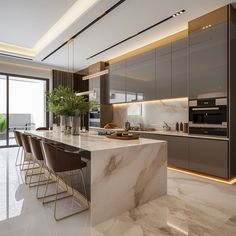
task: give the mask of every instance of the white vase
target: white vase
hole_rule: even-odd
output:
[[[65,116],[60,116],[60,128],[61,132],[64,132],[65,128]]]

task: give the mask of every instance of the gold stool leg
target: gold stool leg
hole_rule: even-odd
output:
[[[47,195],[48,186],[50,183],[51,176],[52,174],[50,170],[49,173],[49,177],[47,181],[45,191],[43,197],[39,197],[38,199],[43,199],[42,203],[45,204],[50,203],[55,201],[55,199],[46,201],[44,200],[48,197],[55,196],[57,193],[50,194]],[[63,194],[64,193],[69,192],[67,191],[61,191],[63,192],[58,192],[57,194]],[[61,198],[64,198],[69,197],[67,196],[63,197]],[[51,183],[53,183],[52,181]]]
[[[60,217],[57,217],[56,211],[57,209],[57,201],[63,199],[61,198],[57,198],[57,193],[56,196],[54,206],[54,218],[56,221],[60,221],[61,220],[72,216],[83,212],[88,210],[89,208],[89,203],[87,198],[87,202],[88,206],[85,209],[79,210],[70,214]],[[86,188],[84,182],[85,184],[83,174],[81,171],[82,171],[80,168],[80,172],[82,180],[83,185],[85,192],[86,197],[87,195]],[[58,175],[57,177],[57,187],[56,191],[58,191],[59,179]],[[71,194],[72,198],[74,197],[73,193],[72,195]],[[72,176],[73,175],[70,175],[70,179]]]
[[[17,155],[15,163],[15,166],[20,166],[20,164],[18,164],[18,161],[21,147],[19,146],[18,148]]]

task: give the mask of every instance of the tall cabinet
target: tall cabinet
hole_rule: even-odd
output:
[[[189,23],[189,93],[190,99],[216,97],[226,97],[227,95],[228,49],[228,35],[227,6],[219,9],[190,22]]]

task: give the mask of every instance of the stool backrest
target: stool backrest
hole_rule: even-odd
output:
[[[83,168],[81,160],[81,157],[79,153],[75,153],[60,149],[55,146],[44,141],[41,141],[41,145],[44,158],[46,162],[47,167],[53,171],[56,172],[60,172],[74,170]]]
[[[22,145],[25,152],[30,153],[31,153],[31,150],[28,138],[29,135],[27,135],[24,133],[20,133],[21,137]]]
[[[39,127],[35,130],[38,131],[48,131],[50,129],[46,127]]]
[[[42,152],[40,141],[41,140],[37,138],[32,136],[28,136],[30,146],[31,150],[32,153],[34,158],[40,161],[44,160],[44,158]]]
[[[14,134],[16,142],[19,147],[23,147],[22,146],[21,136],[19,131],[14,130]]]

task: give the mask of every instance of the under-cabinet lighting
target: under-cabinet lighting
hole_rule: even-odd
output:
[[[126,106],[130,104],[141,104],[139,103],[146,104],[150,104],[164,102],[172,102],[177,101],[175,102],[182,101],[186,101],[186,102],[188,101],[188,97],[184,97],[182,98],[175,98],[167,99],[163,99],[148,101],[141,101],[129,102],[123,103],[111,104],[114,106]]]
[[[100,71],[86,76],[82,77],[83,80],[87,80],[101,76],[109,73],[109,71],[107,68],[106,70]]]
[[[76,93],[76,96],[83,96],[97,93],[94,91],[96,90],[91,90],[89,91],[88,91]]]

